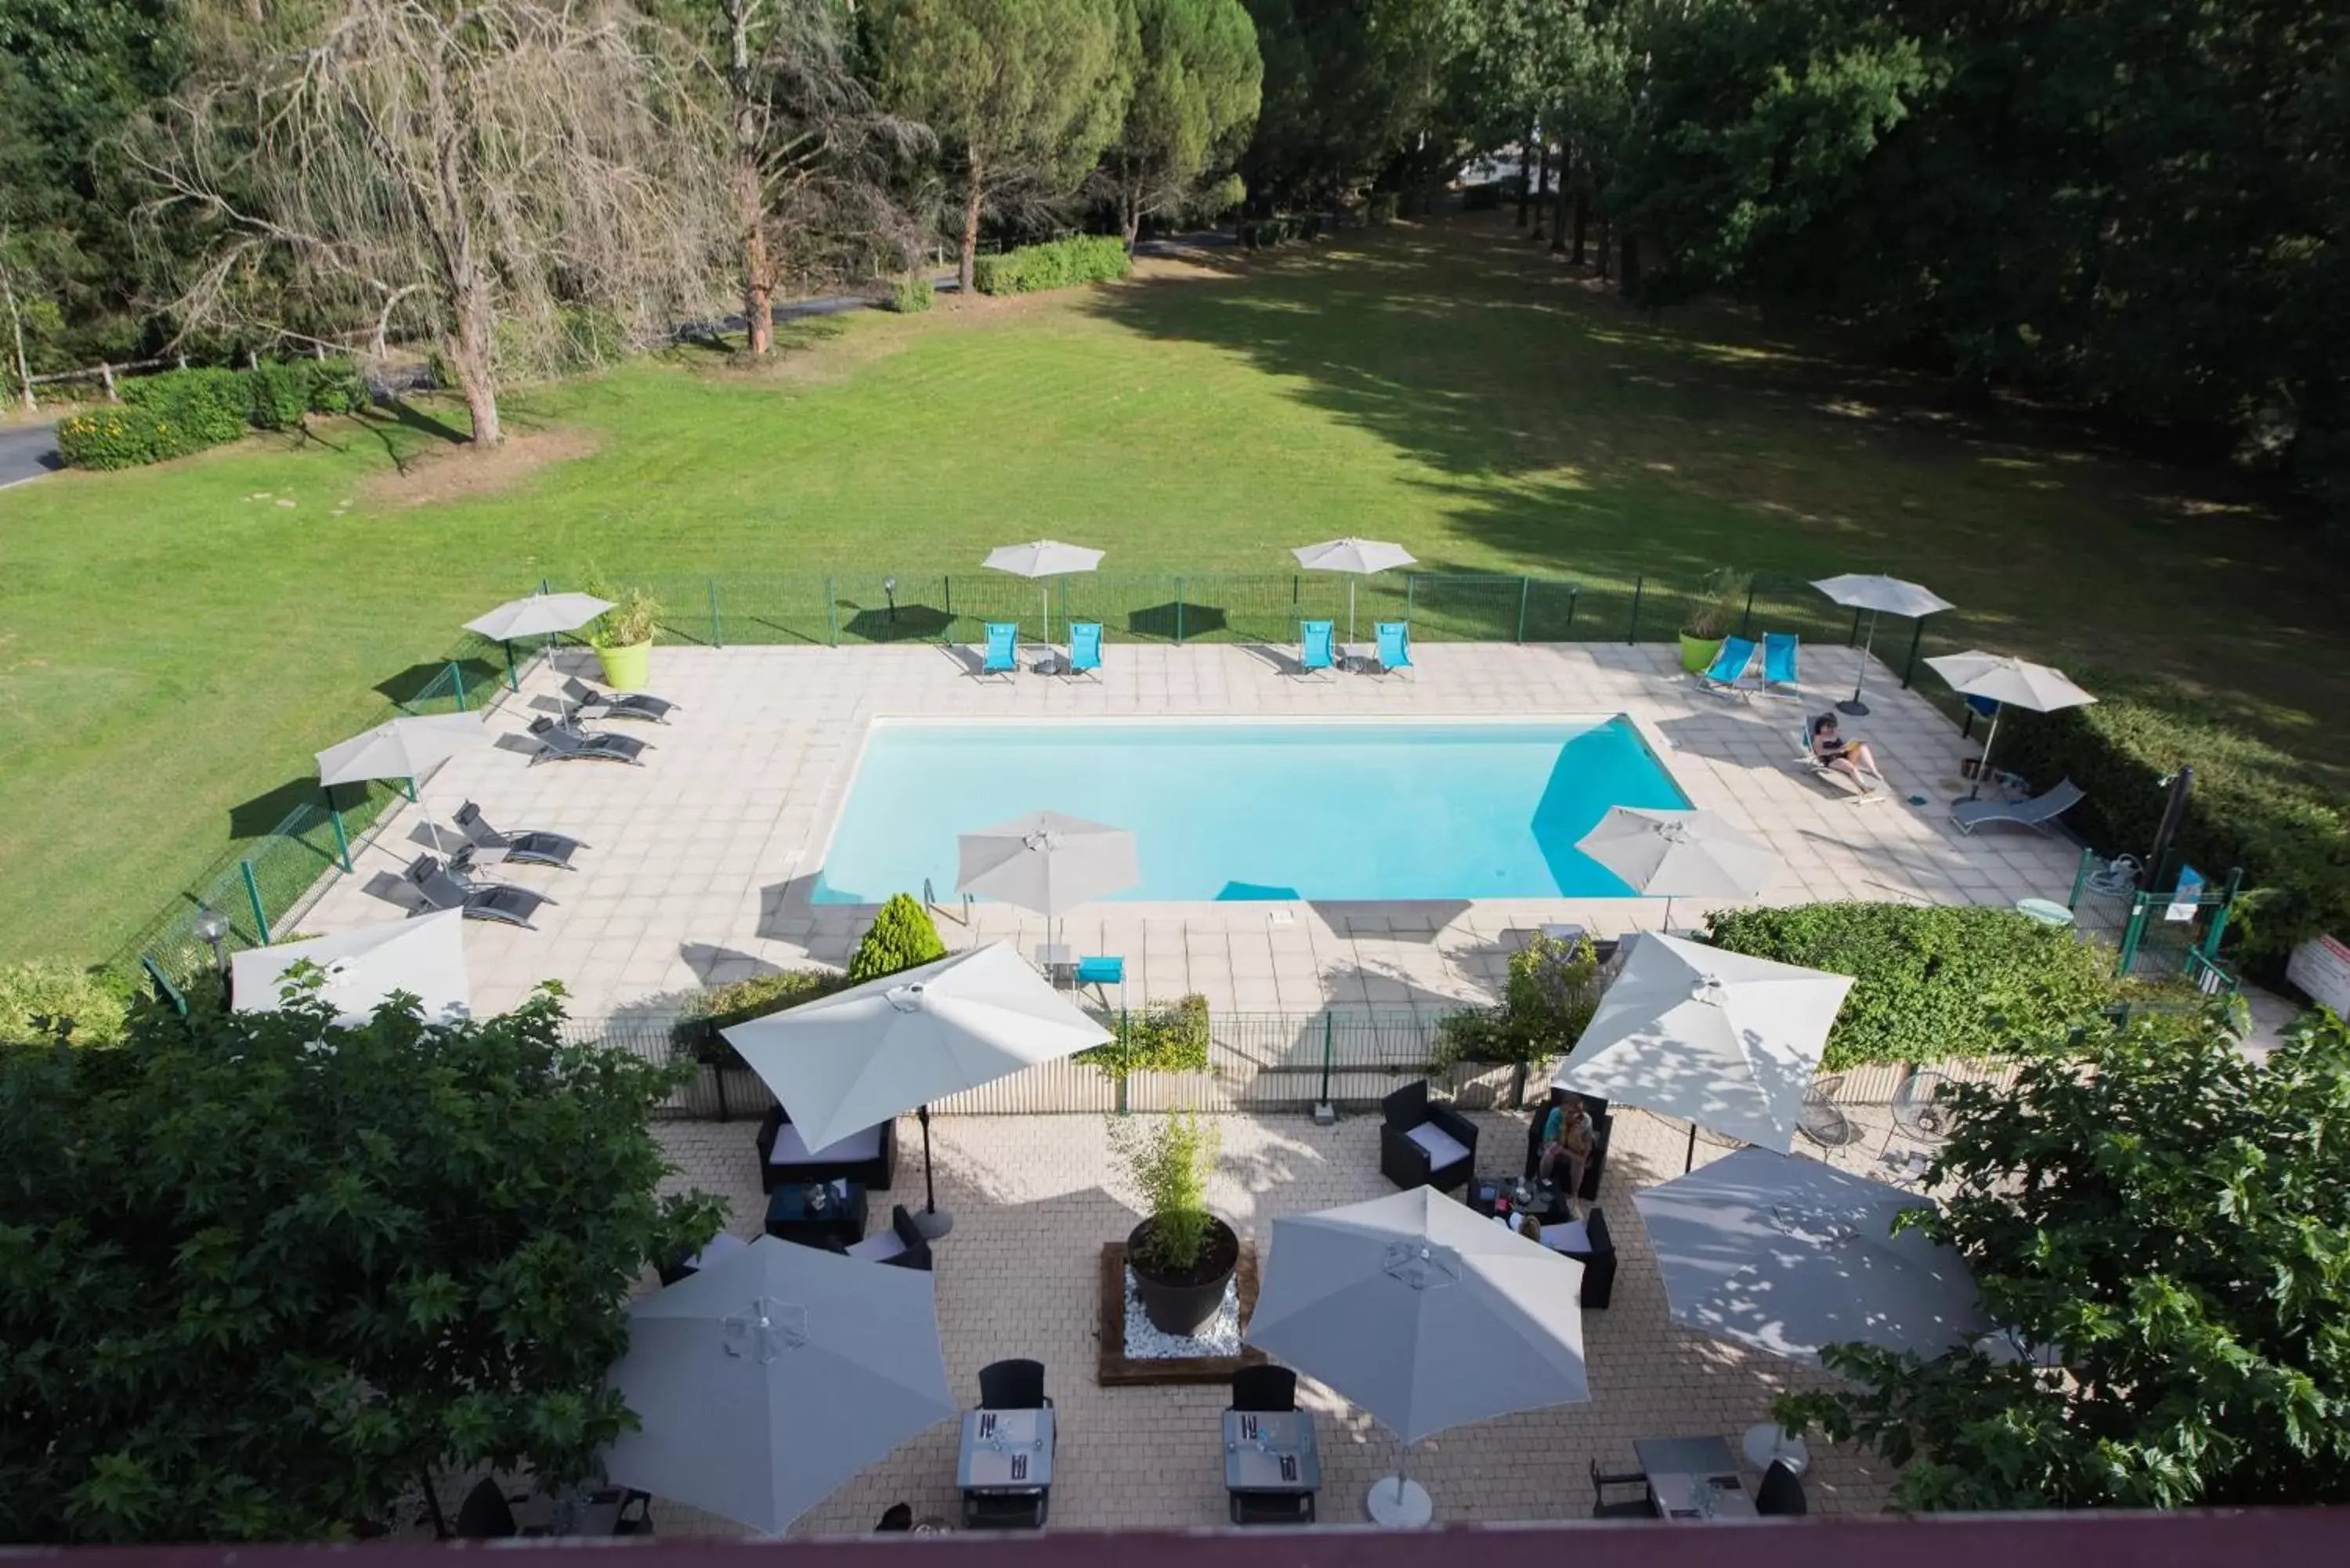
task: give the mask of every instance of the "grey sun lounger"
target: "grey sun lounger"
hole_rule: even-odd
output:
[[[598,691],[575,677],[567,680],[562,694],[571,701],[573,718],[595,721],[621,720],[666,723],[669,716],[679,705],[669,700],[644,692]]]
[[[2051,823],[2085,798],[2085,792],[2067,777],[2056,786],[2027,800],[2006,802],[1983,799],[1956,802],[1950,812],[1951,821],[1964,834],[1971,834],[1976,827],[1991,823],[2005,823],[2029,826],[2044,833]]]
[[[491,826],[483,816],[478,805],[468,800],[452,818],[473,849],[484,858],[571,868],[571,856],[587,846],[580,841],[562,834],[536,830],[503,834]]]
[[[426,910],[461,909],[466,918],[496,921],[534,929],[530,917],[541,907],[556,901],[531,889],[504,883],[474,883],[464,877],[460,870],[427,854],[420,857],[407,867],[402,879],[418,891]]]
[[[544,760],[597,760],[642,765],[641,754],[648,743],[639,739],[608,733],[584,732],[571,723],[543,716],[530,722],[529,732],[540,742],[541,750],[532,757],[532,766]]]

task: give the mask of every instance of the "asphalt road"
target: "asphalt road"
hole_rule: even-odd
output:
[[[0,488],[46,474],[63,466],[57,450],[54,427],[46,425],[30,426],[0,426]]]

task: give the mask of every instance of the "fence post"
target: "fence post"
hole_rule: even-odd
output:
[[[458,711],[465,711],[468,708],[461,664],[452,659],[448,665]]]
[[[260,945],[265,946],[270,943],[271,938],[266,917],[250,859],[240,859],[239,866],[244,885],[248,896]]]
[[[1741,636],[1751,638],[1752,634],[1752,608],[1756,587],[1754,580],[1751,576],[1741,628]]]
[[[1522,575],[1520,601],[1518,610],[1516,641],[1521,644],[1524,643],[1531,579]]]
[[[1630,628],[1627,634],[1627,644],[1637,644],[1641,604],[1645,585],[1645,574],[1636,576],[1636,586],[1630,620]]]
[[[348,840],[340,811],[329,798],[328,806],[339,862],[344,872],[348,874],[355,870],[350,852]]]
[[[719,610],[718,592],[714,577],[706,579],[712,645],[716,648],[723,648]]]
[[[519,693],[518,671],[512,640],[501,642],[506,657],[509,685],[510,691]]]
[[[2221,938],[2228,926],[2234,903],[2241,890],[2242,874],[2241,867],[2231,869],[2223,899],[2217,907],[2205,940],[2199,950],[2206,960],[2216,965]]]
[[[1919,618],[1914,622],[1913,638],[1901,681],[1901,688],[1906,690],[1910,687],[1918,659],[1922,637],[1923,618]]]
[[[1332,1066],[1334,1023],[1334,1014],[1326,1008],[1324,1012],[1325,1032],[1322,1057],[1321,1086],[1316,1109],[1330,1107],[1330,1080]]]
[[[2076,867],[2076,872],[2066,907],[2077,910],[2081,894],[2095,855],[2092,848],[2085,846]]]
[[[1416,580],[1417,575],[1408,573],[1406,578],[1407,588],[1406,620],[1410,618],[1415,600]]]
[[[941,578],[943,607],[947,623],[941,631],[941,643],[952,642],[952,623],[954,617],[951,594],[951,574],[944,574]]]
[[[828,646],[837,648],[838,644],[837,614],[837,604],[834,578],[828,575],[825,580],[828,633]]]
[[[1180,647],[1184,643],[1185,630],[1184,608],[1185,605],[1186,580],[1180,576],[1176,579],[1175,617],[1175,644]]]
[[[1569,588],[1569,603],[1566,622],[1566,629],[1570,635],[1567,640],[1573,640],[1571,635],[1579,601],[1579,585],[1571,585]]]

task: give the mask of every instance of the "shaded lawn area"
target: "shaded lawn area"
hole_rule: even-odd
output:
[[[988,545],[1046,534],[1103,546],[1123,570],[1283,572],[1288,545],[1350,531],[1403,541],[1432,568],[1541,573],[1585,582],[1591,604],[1621,607],[1639,572],[1688,580],[1718,564],[1803,576],[1878,568],[1921,579],[1965,607],[1936,628],[1928,648],[1974,643],[2054,659],[2096,684],[2161,678],[2191,686],[2293,749],[2339,767],[2350,741],[2324,723],[2350,691],[2350,639],[2339,623],[2342,567],[2212,475],[2164,470],[2004,416],[1953,418],[1918,386],[1728,311],[1639,317],[1528,252],[1502,226],[1390,230],[1215,271],[1166,265],[1138,285],[902,317],[873,315],[804,327],[781,365],[745,372],[695,350],[515,399],[519,452],[473,473],[447,455],[446,407],[324,424],[313,441],[265,438],[152,471],[61,476],[0,493],[0,955],[104,956],[234,836],[263,830],[312,774],[311,753],[369,719],[390,688],[453,644],[461,621],[548,576],[576,583],[591,561],[613,577],[840,574],[877,585],[880,573],[972,573]],[[1907,649],[1904,626],[1879,642],[1888,658]]]

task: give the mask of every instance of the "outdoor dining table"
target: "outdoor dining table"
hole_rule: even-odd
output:
[[[1316,1492],[1320,1483],[1318,1448],[1312,1415],[1305,1411],[1254,1412],[1226,1410],[1222,1415],[1225,1486],[1229,1491],[1294,1494]]]
[[[1005,1410],[972,1409],[964,1414],[957,1462],[957,1487],[967,1493],[1022,1493],[1042,1491],[1051,1485],[1055,1446],[1054,1411],[1050,1408]]]
[[[1690,1523],[1712,1520],[1756,1518],[1757,1511],[1739,1473],[1737,1461],[1727,1442],[1719,1437],[1641,1439],[1634,1445],[1658,1517],[1669,1523]]]

